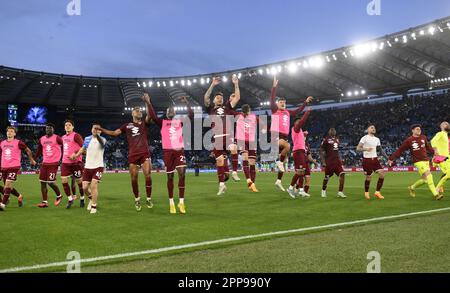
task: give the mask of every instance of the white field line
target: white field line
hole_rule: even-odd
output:
[[[409,213],[366,219],[358,220],[340,223],[331,224],[319,226],[280,231],[258,234],[235,237],[195,243],[166,247],[155,249],[134,252],[111,255],[89,258],[79,260],[80,263],[91,263],[101,261],[123,258],[135,256],[154,254],[171,251],[212,245],[258,238],[283,235],[302,232],[344,227],[353,225],[369,223],[397,219],[405,218],[413,216],[437,213],[446,211],[450,211],[450,207],[446,208],[436,209]],[[30,266],[14,267],[0,270],[0,273],[8,273],[24,271],[28,271],[54,267],[66,266],[75,262],[71,260],[69,261],[65,261],[43,264],[34,265]]]

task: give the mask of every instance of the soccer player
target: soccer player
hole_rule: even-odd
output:
[[[343,193],[345,180],[345,174],[342,162],[340,158],[339,151],[340,142],[337,136],[335,128],[330,128],[327,135],[324,139],[321,144],[320,150],[320,154],[323,168],[325,166],[325,176],[323,182],[321,195],[323,198],[327,197],[326,191],[329,178],[336,174],[336,176],[339,176],[339,190],[337,196],[339,198],[346,198],[346,195]]]
[[[385,199],[381,193],[381,189],[383,185],[384,181],[385,174],[384,170],[379,161],[377,153],[379,151],[387,160],[388,158],[385,152],[381,146],[380,139],[375,136],[376,132],[376,129],[374,125],[370,125],[367,129],[368,134],[362,137],[357,147],[357,152],[363,152],[363,162],[362,164],[364,172],[366,176],[365,183],[365,198],[369,200],[370,198],[369,190],[371,181],[372,173],[378,173],[378,180],[374,196],[379,199]]]
[[[308,133],[309,132],[305,130],[303,131],[305,138],[305,151],[306,157],[308,162],[307,162],[305,170],[304,175],[300,175],[300,176],[297,182],[296,187],[300,196],[308,198],[310,197],[309,191],[311,179],[311,168],[310,163],[316,164],[317,166],[317,160],[313,159],[311,151],[310,146],[307,140]]]
[[[233,111],[234,115],[238,117],[236,123],[236,136],[237,144],[243,159],[243,168],[248,187],[251,191],[256,193],[259,192],[255,185],[256,179],[256,168],[257,146],[257,130],[259,126],[262,133],[267,133],[267,127],[260,121],[259,117],[252,113],[250,105],[246,104],[242,106],[242,112]]]
[[[104,151],[106,143],[106,139],[101,136],[100,125],[97,123],[93,123],[91,131],[92,135],[85,138],[83,145],[78,151],[70,156],[71,160],[76,161],[86,151],[86,164],[83,171],[82,182],[82,186],[84,190],[84,193],[90,196],[90,198],[87,209],[92,214],[97,213],[98,188],[104,169]]]
[[[240,99],[239,79],[235,76],[232,79],[235,91],[230,97],[228,103],[225,104],[223,94],[219,92],[215,94],[212,105],[210,99],[210,98],[215,87],[220,84],[220,79],[216,77],[212,79],[212,82],[204,96],[204,104],[209,115],[212,121],[211,127],[214,133],[213,142],[214,147],[213,151],[216,161],[219,184],[219,190],[217,194],[219,196],[224,194],[226,190],[225,182],[228,177],[227,151],[230,146],[234,144],[234,140],[228,132],[231,126],[227,124],[227,116],[233,115],[230,110],[236,106]]]
[[[307,105],[307,104],[311,102],[313,98],[309,96],[304,103],[297,109],[292,111],[286,109],[286,99],[283,97],[276,99],[276,91],[279,83],[275,75],[274,78],[271,94],[271,102],[270,100],[272,115],[271,127],[272,137],[278,138],[279,154],[279,159],[276,163],[279,171],[277,179],[275,185],[282,191],[286,191],[282,185],[281,180],[285,171],[284,164],[290,150],[290,145],[288,141],[289,132],[290,128],[290,116],[294,117],[303,112]]]
[[[291,198],[295,199],[300,195],[295,191],[295,187],[300,177],[305,175],[306,166],[308,165],[306,154],[305,137],[302,127],[306,122],[311,112],[311,109],[308,109],[307,111],[301,118],[298,116],[295,118],[294,125],[291,130],[291,134],[293,143],[293,153],[295,173],[291,181],[291,183],[287,191]],[[309,197],[309,195],[302,195],[306,197]]]
[[[33,157],[30,149],[21,141],[15,138],[16,134],[16,129],[10,125],[7,130],[7,139],[2,141],[0,144],[1,166],[0,179],[4,182],[3,198],[2,200],[0,196],[0,211],[6,210],[5,209],[12,191],[14,183],[17,179],[17,176],[21,166],[21,152],[25,151],[32,165],[37,165]],[[19,203],[19,207],[21,207],[23,203],[23,197],[19,195],[18,199]]]
[[[48,208],[48,190],[47,185],[52,188],[56,195],[56,199],[53,204],[56,206],[61,202],[62,195],[56,183],[56,177],[62,154],[61,147],[63,143],[62,139],[58,135],[54,134],[55,125],[51,123],[47,123],[45,129],[46,134],[39,139],[39,145],[34,157],[39,158],[42,154],[43,158],[39,173],[39,178],[41,185],[42,202],[37,206],[40,208]]]
[[[144,94],[144,100],[146,104],[148,113],[151,119],[160,127],[161,131],[164,165],[165,163],[167,178],[167,186],[169,198],[170,213],[175,214],[177,212],[173,197],[174,183],[174,174],[176,169],[178,176],[179,201],[178,208],[181,214],[185,214],[186,212],[184,200],[185,190],[185,176],[187,164],[184,151],[183,128],[183,123],[180,119],[176,118],[176,110],[172,107],[168,107],[166,111],[166,119],[162,119],[157,116],[148,94]],[[194,119],[194,113],[188,103],[187,97],[181,97],[180,101],[186,104],[189,118]]]
[[[129,173],[130,171],[132,189],[135,200],[135,207],[138,212],[141,211],[140,196],[139,192],[138,179],[139,168],[141,166],[145,177],[146,189],[146,194],[147,198],[146,202],[147,208],[153,208],[152,196],[151,159],[149,148],[147,128],[150,122],[150,118],[148,114],[143,121],[142,109],[139,107],[134,107],[132,113],[132,121],[124,124],[118,129],[114,131],[104,129],[103,127],[98,127],[98,130],[107,135],[115,137],[125,133],[128,144],[128,153]]]
[[[66,133],[62,138],[63,142],[63,156],[61,168],[61,179],[63,187],[65,193],[68,198],[68,203],[66,207],[68,210],[72,205],[77,195],[73,191],[69,185],[69,177],[74,178],[79,187],[80,195],[80,207],[83,208],[84,206],[84,195],[82,183],[82,177],[83,167],[82,156],[77,157],[75,160],[71,160],[72,155],[77,153],[81,149],[83,145],[83,138],[78,133],[74,132],[74,122],[71,120],[66,120],[64,124],[65,129]]]
[[[434,150],[428,141],[426,136],[422,134],[421,124],[415,124],[411,126],[412,135],[405,140],[402,144],[389,158],[388,164],[392,166],[394,162],[401,154],[407,150],[409,150],[415,167],[417,168],[421,178],[412,185],[408,187],[411,196],[414,197],[416,196],[415,189],[420,186],[426,183],[436,200],[440,200],[443,196],[438,193],[434,184],[433,177],[430,170],[429,158],[427,152],[434,154]]]
[[[443,187],[446,181],[450,179],[450,171],[449,148],[449,141],[448,134],[450,131],[450,124],[445,121],[440,124],[441,131],[437,133],[431,141],[431,144],[434,150],[434,156],[433,161],[434,165],[439,167],[439,168],[443,174],[443,176],[440,180],[436,186],[437,189],[442,195],[443,191]]]

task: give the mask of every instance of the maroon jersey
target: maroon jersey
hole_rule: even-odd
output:
[[[325,160],[327,165],[331,165],[333,164],[340,163],[339,149],[339,145],[340,143],[338,138],[336,137],[327,136],[323,141],[320,147],[324,150],[325,154]]]
[[[128,144],[129,152],[129,156],[139,154],[145,154],[149,153],[149,146],[148,141],[147,126],[145,122],[137,123],[130,122],[125,124],[120,127],[121,132],[126,135]]]
[[[434,150],[428,141],[426,135],[422,135],[418,137],[412,136],[408,137],[397,150],[394,154],[392,154],[389,160],[393,161],[397,159],[401,154],[407,150],[411,150],[410,151],[412,157],[413,163],[424,161],[429,161],[429,158],[427,154],[427,151],[432,154],[434,154]]]
[[[235,111],[233,111],[230,101],[224,105],[217,107],[213,104],[211,104],[206,109],[209,115],[212,122],[211,127],[212,128],[215,135],[227,134],[227,129],[229,130],[232,126],[228,125],[228,128],[227,125],[226,116],[229,115],[234,116]],[[216,122],[221,121],[222,127],[217,126],[215,122],[216,120]]]

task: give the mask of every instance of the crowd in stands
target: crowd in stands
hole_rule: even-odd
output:
[[[308,140],[312,149],[313,157],[320,161],[319,150],[321,141],[330,127],[336,128],[342,147],[341,156],[346,167],[361,167],[361,154],[356,152],[356,146],[364,135],[368,124],[373,123],[377,129],[377,136],[381,139],[382,145],[389,156],[397,148],[410,133],[410,126],[415,123],[422,124],[424,133],[430,139],[438,130],[439,123],[449,119],[450,108],[449,93],[440,94],[430,94],[410,95],[394,101],[379,103],[367,103],[355,105],[348,108],[319,110],[313,111],[304,129],[309,131]],[[105,153],[106,168],[111,169],[127,169],[127,145],[125,136],[120,136],[116,138],[109,137]],[[158,126],[153,125],[149,127],[150,144],[154,168],[163,168],[162,158],[161,139]],[[214,161],[209,151],[204,150],[200,151],[186,151],[189,168],[199,164],[202,168],[213,168]],[[37,147],[39,137],[44,134],[44,129],[24,128],[19,131],[18,138],[22,140],[34,151]],[[398,160],[397,165],[410,165],[410,156],[406,153]],[[90,134],[89,125],[83,125],[76,128],[84,136]],[[23,170],[33,170],[24,155],[23,161]],[[258,167],[271,170],[274,165],[261,163]],[[4,133],[0,133],[0,138],[5,139]],[[117,125],[109,127],[114,130]]]

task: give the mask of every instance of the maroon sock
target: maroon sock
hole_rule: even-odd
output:
[[[49,186],[53,189],[53,190],[55,193],[57,197],[61,196],[61,193],[58,186],[55,184],[53,184]]]
[[[326,190],[327,188],[328,180],[326,179],[323,180],[322,190]]]
[[[344,181],[345,183],[344,178],[343,176],[340,176],[339,181],[339,192],[343,192],[344,188]]]
[[[4,196],[2,202],[5,206],[7,203],[11,192],[11,188],[9,188],[5,187],[4,190]]]
[[[384,179],[385,178],[379,178],[377,184],[376,191],[379,191],[377,192],[381,191],[382,185],[383,187]]]
[[[84,196],[84,192],[82,184],[82,182],[78,182],[77,184],[79,189],[80,196],[82,197]],[[76,194],[76,192],[75,190],[73,194]]]
[[[167,183],[167,187],[168,191],[169,199],[172,199],[173,197],[173,193],[174,185],[173,178],[168,178]]]
[[[218,178],[219,182],[225,182],[224,170],[224,166],[218,166],[217,168]]]
[[[277,179],[280,180],[281,180],[284,174],[283,172],[278,172],[278,174]]]
[[[71,190],[68,183],[63,183],[63,188],[66,195],[69,196],[71,195]]]
[[[237,172],[238,166],[238,154],[233,154],[231,155],[232,163],[232,168],[233,172]]]
[[[295,174],[292,179],[291,182],[291,186],[295,186],[300,176],[297,174]]]
[[[150,176],[148,179],[147,177],[145,181],[146,187],[146,194],[147,198],[151,198],[152,194],[152,179]]]
[[[308,193],[310,186],[309,185],[305,185],[304,187],[304,191],[307,193]]]
[[[76,185],[73,181],[71,184],[71,189],[72,195],[76,195]],[[81,188],[80,190],[82,190]]]
[[[284,162],[286,158],[286,155],[280,155],[280,162]]]
[[[250,176],[253,183],[257,182],[256,181],[256,166],[254,165],[250,165]]]
[[[135,198],[138,198],[139,196],[139,190],[138,181],[133,180],[131,181],[133,193]]]
[[[11,193],[13,195],[17,197],[21,196],[20,195],[20,193],[14,188],[12,188]]]
[[[249,162],[244,160],[243,163],[243,169],[246,179],[250,179],[250,173]]]
[[[304,181],[304,175],[303,175],[299,177],[296,188],[298,189],[303,187]]]
[[[46,189],[42,191],[41,190],[42,195],[42,199],[43,201],[47,201],[48,199],[48,190]]]
[[[371,181],[367,180],[365,180],[365,192],[369,192],[370,186]]]
[[[179,191],[179,198],[184,198],[185,190],[185,176],[180,176],[182,177],[179,177],[178,185]]]
[[[229,169],[228,160],[225,160],[224,165],[224,173],[229,173],[230,170]]]

